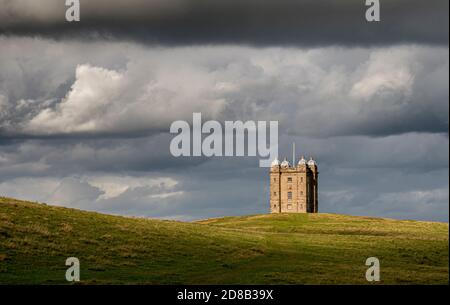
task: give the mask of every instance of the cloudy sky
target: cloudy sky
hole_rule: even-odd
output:
[[[381,23],[366,23],[364,0],[298,0],[97,0],[81,1],[81,22],[66,23],[64,0],[0,0],[0,195],[116,214],[187,220],[219,216],[264,213],[268,210],[268,169],[258,167],[258,157],[194,157],[176,158],[170,155],[170,124],[176,120],[192,120],[192,112],[201,112],[205,120],[279,120],[280,154],[291,157],[291,143],[296,142],[298,154],[314,155],[320,165],[319,208],[321,212],[441,221],[449,220],[449,95],[448,0],[381,0]]]

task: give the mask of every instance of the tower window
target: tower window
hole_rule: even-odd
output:
[[[288,199],[292,199],[292,192],[288,192],[287,195]]]
[[[301,177],[300,180],[300,182],[303,182],[303,177]]]
[[[292,177],[288,177],[287,180],[287,182],[292,182]]]

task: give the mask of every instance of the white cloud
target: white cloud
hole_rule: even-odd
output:
[[[370,55],[370,59],[361,67],[362,76],[353,85],[350,92],[350,96],[365,101],[371,101],[375,94],[378,98],[383,98],[383,94],[398,93],[404,94],[404,98],[410,98],[413,90],[414,81],[414,77],[417,72],[416,63],[414,62],[415,54],[414,50],[406,48],[388,50],[375,51]]]
[[[104,176],[92,176],[84,178],[89,184],[98,188],[103,191],[103,195],[97,199],[108,199],[112,198],[117,197],[125,192],[138,188],[147,187],[151,188],[158,187],[163,187],[169,189],[174,188],[178,183],[177,181],[171,178],[152,178],[144,177],[122,176],[115,176],[108,175]],[[154,194],[150,196],[171,196],[173,192],[158,194]]]
[[[108,200],[117,198],[127,193],[138,191],[142,200],[149,199],[164,199],[169,197],[182,195],[183,191],[174,190],[179,183],[175,179],[168,177],[142,177],[119,175],[105,175],[93,174],[95,175],[75,176],[68,176],[63,178],[51,177],[27,177],[11,179],[0,183],[0,195],[30,200],[35,200],[52,204],[65,206],[82,208],[92,210],[99,210],[108,205]],[[123,211],[128,210],[124,201]]]
[[[67,96],[61,103],[57,105],[56,109],[46,108],[40,112],[26,125],[25,130],[30,133],[37,129],[49,134],[54,133],[59,133],[82,132],[96,130],[101,130],[102,126],[97,125],[107,123],[102,120],[107,112],[120,111],[114,107],[124,90],[124,75],[114,71],[87,65],[79,65],[76,69],[76,80]],[[102,128],[108,128],[107,125]]]

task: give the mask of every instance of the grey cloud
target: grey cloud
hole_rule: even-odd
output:
[[[341,169],[370,171],[373,169],[391,169],[404,170],[412,172],[428,172],[437,170],[448,167],[449,162],[448,158],[449,148],[446,146],[449,140],[447,134],[435,134],[409,133],[407,134],[383,137],[370,137],[358,136],[325,138],[311,138],[287,136],[281,137],[280,146],[284,148],[280,152],[282,156],[291,157],[291,152],[285,150],[290,148],[294,141],[297,145],[297,150],[299,154],[312,155],[320,161],[324,168],[333,168],[337,163]]]
[[[10,67],[0,72],[0,133],[5,137],[90,137],[94,136],[137,137],[166,132],[173,121],[181,119],[190,121],[194,112],[202,112],[205,120],[212,118],[220,120],[278,120],[284,132],[298,135],[326,137],[344,135],[358,135],[381,136],[412,132],[448,133],[448,48],[409,45],[384,48],[327,48],[307,49],[289,48],[203,47],[150,49],[126,43],[108,43],[89,45],[77,43],[65,44],[37,40],[3,38],[1,66]],[[36,52],[18,50],[20,46],[32,47]],[[41,79],[35,86],[27,86],[35,78]],[[57,57],[62,51],[67,57]]]
[[[160,173],[164,172],[174,176],[181,171],[183,175],[201,176],[205,174],[214,179],[219,180],[235,175],[236,171],[253,169],[258,163],[258,157],[217,157],[212,160],[225,160],[214,164],[214,170],[210,171],[210,159],[202,157],[174,157],[170,154],[169,147],[171,136],[167,133],[144,138],[87,140],[83,139],[49,140],[30,140],[2,146],[0,153],[0,163],[2,175],[0,180],[22,177],[39,176],[63,176],[68,173],[80,175],[86,172],[116,173],[129,172],[141,175],[146,172]],[[281,134],[280,141],[280,156],[291,157],[290,147],[292,142],[296,142],[298,154],[314,155],[325,168],[333,168],[337,163],[340,168],[364,170],[394,168],[398,170],[408,170],[414,172],[429,172],[448,167],[448,136],[443,134],[410,133],[401,135],[375,138],[358,136],[346,137],[320,138],[294,137]]]
[[[81,22],[76,24],[64,22],[65,10],[64,1],[54,0],[1,0],[0,5],[0,33],[18,35],[38,35],[54,37],[60,39],[71,38],[96,40],[100,37],[114,39],[134,40],[155,44],[187,44],[238,43],[262,45],[374,45],[398,43],[411,43],[448,44],[448,1],[444,0],[419,1],[401,0],[381,1],[381,23],[368,23],[365,19],[365,1],[357,0],[336,1],[292,0],[195,0],[174,0],[170,1],[156,0],[137,0],[127,1],[97,0],[81,1]]]
[[[145,137],[136,138],[84,139],[77,138],[40,140],[19,140],[0,146],[0,182],[13,178],[30,177],[64,176],[68,173],[81,175],[86,172],[101,172],[106,173],[119,172],[132,172],[136,173],[149,171],[156,172],[165,170],[175,172],[181,169],[194,168],[207,161],[204,157],[190,158],[175,158],[170,154],[169,147],[172,136],[166,133]]]
[[[377,192],[367,188],[347,190],[329,191],[322,193],[322,209],[332,213],[348,213],[353,215],[383,217],[402,219],[431,220],[448,222],[449,218],[448,204],[449,196],[448,187],[444,185],[443,187],[427,189],[419,186],[418,188],[402,191],[387,191]],[[445,180],[448,175],[448,171],[441,171],[433,174],[432,179],[440,178]],[[405,175],[400,178],[408,178],[408,182],[415,181],[418,176]],[[397,184],[404,187],[406,183],[399,181]],[[381,189],[380,185],[375,184],[374,186]]]
[[[0,153],[0,194],[91,210],[117,214],[189,220],[216,216],[263,213],[267,211],[268,188],[267,169],[257,167],[257,158],[210,158],[193,166],[191,158],[172,158],[168,152],[168,147],[152,139],[112,139],[76,144],[72,138],[65,141],[27,141],[6,147]],[[280,153],[285,156],[290,156],[290,152],[286,150],[294,140],[297,144],[298,153],[313,154],[319,162],[320,178],[320,206],[321,212],[446,221],[448,220],[448,136],[441,134],[420,134],[413,133],[379,138],[357,136],[327,138],[307,138],[282,135],[280,145],[284,148]],[[40,172],[35,174],[33,164],[41,164]],[[127,150],[126,154],[107,154],[108,150],[118,152]],[[139,144],[147,141],[148,146]]]
[[[178,185],[167,187],[163,186],[144,186],[132,188],[110,198],[102,198],[103,191],[87,182],[85,177],[80,179],[71,177],[52,184],[43,178],[25,179],[18,179],[0,183],[0,194],[23,198],[38,199],[55,204],[123,215],[189,220],[222,216],[266,213],[268,205],[267,200],[268,196],[267,173],[264,169],[238,170],[239,174],[219,180],[206,176],[178,176]],[[336,213],[412,219],[448,221],[448,169],[430,173],[409,173],[394,169],[351,172],[336,171],[339,165],[329,168],[321,165],[320,211],[326,213]],[[439,179],[440,183],[433,185],[423,184],[426,179]],[[55,189],[58,196],[44,194]],[[27,185],[40,185],[27,191]],[[385,180],[389,180],[392,186],[387,189]],[[217,162],[212,161],[210,171]]]

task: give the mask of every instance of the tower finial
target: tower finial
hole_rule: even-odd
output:
[[[293,155],[292,164],[295,168],[295,142],[293,142]]]

